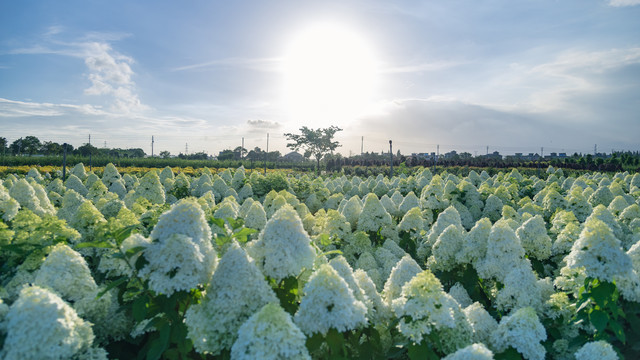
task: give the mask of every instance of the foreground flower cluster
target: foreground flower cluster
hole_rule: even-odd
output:
[[[59,174],[41,173],[34,168],[25,176],[10,175],[0,181],[0,358],[11,359],[201,358],[264,359],[358,358],[535,359],[601,359],[634,358],[640,355],[640,174],[589,173],[574,177],[550,167],[543,177],[523,175],[516,169],[492,175],[471,171],[463,176],[420,169],[408,176],[363,178],[339,176],[312,179],[302,175],[248,173],[242,168],[214,173],[205,168],[196,176],[175,173],[169,168],[137,175],[120,173],[111,163],[99,174],[88,172],[78,163],[63,182]]]

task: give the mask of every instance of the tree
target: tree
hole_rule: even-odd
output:
[[[75,151],[79,153],[81,155],[86,157],[90,155],[97,155],[99,152],[98,148],[88,143],[86,143],[76,149]]]
[[[289,141],[293,141],[293,143],[289,143],[286,145],[294,151],[301,149],[305,150],[304,156],[307,158],[314,156],[317,162],[317,172],[319,175],[320,169],[320,161],[324,155],[334,150],[341,145],[336,141],[332,141],[335,133],[343,130],[335,126],[331,126],[327,128],[310,129],[304,125],[300,130],[302,134],[285,133],[285,135]]]
[[[169,158],[170,156],[170,152],[165,150],[159,153],[159,156],[165,159]]]
[[[235,158],[235,154],[232,150],[228,149],[224,149],[226,150],[221,151],[218,156],[217,158],[221,161],[226,160],[232,160]]]
[[[56,142],[46,141],[42,143],[42,145],[40,151],[46,155],[58,155],[62,153],[63,151],[62,145]]]

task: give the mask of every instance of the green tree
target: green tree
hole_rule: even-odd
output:
[[[323,156],[341,146],[338,141],[332,141],[335,133],[343,130],[335,126],[331,126],[328,128],[311,129],[305,126],[300,128],[301,134],[284,133],[288,140],[293,142],[286,145],[294,151],[301,149],[304,149],[304,155],[306,158],[315,157],[317,164],[317,172],[319,175],[320,169],[320,161]]]
[[[159,156],[165,159],[169,158],[170,156],[170,152],[165,150],[159,153]]]

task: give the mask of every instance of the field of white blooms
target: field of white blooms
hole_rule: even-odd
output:
[[[572,178],[552,167],[540,176],[525,176],[514,169],[494,174],[472,171],[464,176],[418,168],[411,175],[367,177],[323,176],[275,172],[265,175],[240,168],[213,173],[205,167],[195,177],[167,169],[121,175],[112,164],[96,174],[77,164],[62,182],[61,172],[41,173],[33,168],[26,176],[12,174],[0,179],[0,359],[460,359],[635,359],[640,357],[640,174],[588,173]]]

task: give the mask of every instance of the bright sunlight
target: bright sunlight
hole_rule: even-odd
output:
[[[311,123],[315,126],[322,126],[347,122],[366,110],[375,87],[377,73],[376,60],[367,42],[356,32],[346,27],[332,23],[323,23],[308,27],[294,36],[287,50],[284,61],[284,91],[286,106],[292,120],[301,123]]]

